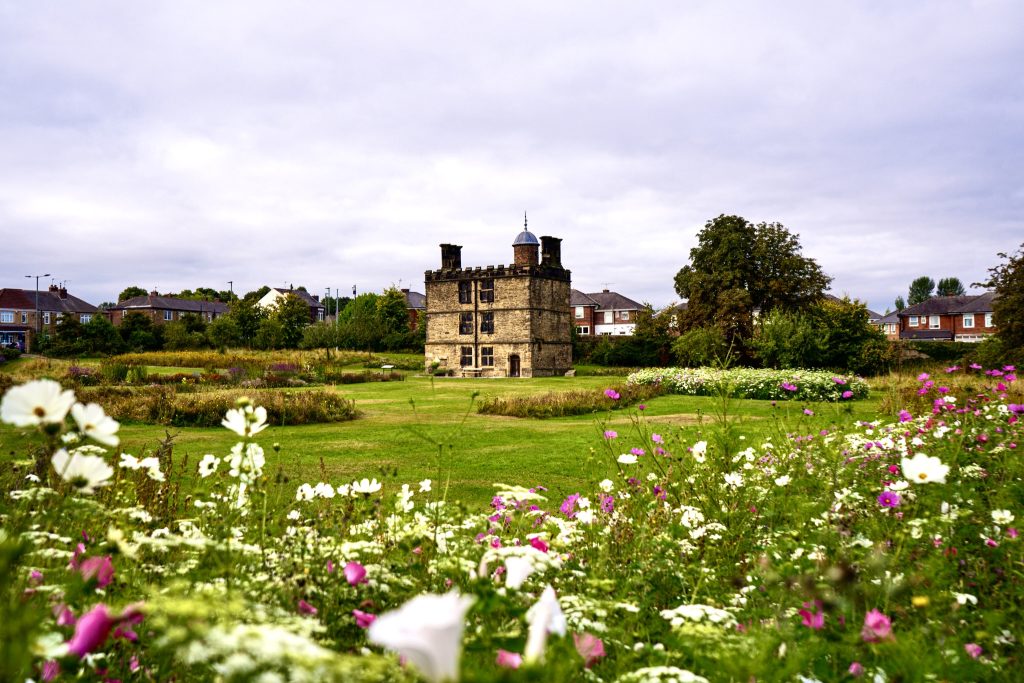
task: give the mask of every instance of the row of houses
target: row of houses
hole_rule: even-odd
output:
[[[912,340],[978,342],[995,333],[996,327],[993,316],[993,303],[996,298],[995,292],[987,292],[977,295],[937,296],[899,311],[891,313],[879,319],[877,323],[889,340]]]
[[[116,306],[102,309],[68,293],[66,288],[56,285],[51,285],[44,291],[9,288],[0,289],[0,346],[25,350],[31,347],[36,334],[54,334],[59,322],[70,317],[84,324],[90,322],[94,316],[104,315],[116,326],[120,326],[128,314],[134,313],[143,315],[159,325],[181,320],[187,315],[195,316],[209,323],[230,311],[228,304],[220,301],[200,301],[161,295],[155,292],[121,301]],[[268,309],[274,307],[278,301],[289,295],[297,297],[309,307],[310,323],[325,320],[326,309],[317,296],[300,289],[273,288],[259,300],[258,305]]]

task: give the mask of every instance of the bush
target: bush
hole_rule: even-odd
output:
[[[595,413],[621,409],[663,394],[665,389],[657,385],[629,385],[605,390],[581,390],[562,392],[551,392],[539,395],[488,397],[483,399],[478,406],[478,413],[514,417],[545,418],[570,416]],[[608,397],[607,390],[618,394],[618,399]]]
[[[12,360],[19,358],[21,355],[21,351],[16,348],[4,347],[0,347],[0,362]]]
[[[723,361],[729,353],[729,348],[722,330],[717,327],[712,326],[693,329],[680,336],[672,345],[673,353],[680,364],[687,367],[699,367],[713,364]]]
[[[840,376],[830,372],[803,370],[773,370],[740,368],[724,370],[704,367],[694,369],[684,368],[647,369],[631,374],[627,379],[627,385],[646,385],[663,386],[668,393],[698,396],[710,396],[719,395],[724,387],[730,395],[742,398],[768,400],[795,400],[832,401],[866,398],[870,388],[863,379],[850,376]]]

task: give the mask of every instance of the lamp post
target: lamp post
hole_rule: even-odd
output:
[[[41,322],[39,312],[39,303],[38,299],[39,289],[39,279],[42,277],[50,277],[49,273],[38,275],[27,275],[24,277],[32,279],[34,276],[36,285],[35,290],[35,311],[36,335],[41,334]],[[26,347],[27,345],[27,339],[26,341]]]

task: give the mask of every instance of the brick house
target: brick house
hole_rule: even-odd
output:
[[[38,292],[38,306],[39,316],[37,320],[36,290],[8,288],[0,289],[0,345],[16,347],[23,351],[33,347],[34,339],[37,329],[46,334],[54,334],[59,320],[64,316],[74,316],[82,323],[89,323],[92,317],[100,312],[97,307],[79,298],[69,294],[66,288],[51,284],[48,289]]]
[[[993,320],[992,303],[995,297],[995,292],[987,292],[980,295],[948,296],[934,297],[898,312],[900,339],[946,341],[979,342],[997,331]]]
[[[414,330],[418,329],[420,321],[426,313],[426,295],[419,293],[410,291],[410,289],[404,288],[401,291],[405,298],[409,319],[409,329]]]
[[[883,333],[888,340],[898,340],[900,332],[899,312],[897,311],[885,315],[878,319],[875,323]]]
[[[632,335],[635,328],[637,314],[644,306],[616,292],[606,289],[596,293],[585,293],[572,289],[571,303],[574,322],[578,333],[581,337],[605,335]]]
[[[135,297],[120,302],[115,306],[108,309],[107,314],[111,322],[116,326],[120,326],[128,313],[141,313],[148,316],[154,324],[162,324],[179,320],[186,314],[193,314],[205,321],[209,322],[227,313],[229,309],[228,305],[219,301],[200,301],[159,295],[155,290],[148,295]]]
[[[258,302],[259,306],[264,309],[269,309],[274,307],[278,301],[288,295],[294,295],[307,304],[310,310],[310,322],[313,323],[325,320],[326,308],[320,301],[318,295],[311,295],[304,290],[298,289],[271,288]]]
[[[427,338],[425,349],[425,363],[429,369],[434,363],[465,376],[514,377],[549,376],[563,374],[572,368],[570,292],[570,271],[563,268],[560,258],[560,239],[548,236],[538,239],[525,228],[513,242],[513,263],[509,265],[463,268],[461,264],[461,245],[441,244],[442,269],[425,272]]]

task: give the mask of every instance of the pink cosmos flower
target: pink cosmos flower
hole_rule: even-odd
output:
[[[500,649],[497,651],[496,664],[500,667],[504,668],[517,669],[522,665],[523,658],[520,654]]]
[[[571,519],[575,517],[576,512],[575,508],[580,495],[579,493],[575,493],[568,496],[562,503],[559,509],[567,518]]]
[[[95,650],[102,645],[117,622],[111,615],[106,606],[100,603],[80,618],[77,623],[72,638],[68,644],[68,653],[81,658]]]
[[[353,586],[367,582],[367,573],[365,567],[359,563],[354,561],[347,563],[343,569],[344,574],[348,583]]]
[[[660,444],[664,443],[664,439],[663,438],[660,434],[655,433],[651,435],[652,442]]]
[[[1018,530],[1015,528],[1011,528],[1007,529],[1006,533],[1009,538],[1014,539],[1018,537]]]
[[[630,449],[630,453],[639,457],[645,455],[645,451],[641,448],[635,447]]]
[[[530,539],[529,544],[534,548],[541,552],[546,553],[549,551],[549,546],[544,540],[539,537],[534,537]]]
[[[969,367],[974,370],[981,370],[982,368],[983,367],[979,364],[975,363],[971,363]]]
[[[613,389],[609,388],[604,391],[605,396],[613,400],[620,400],[620,394]]]
[[[78,568],[83,578],[88,583],[95,580],[97,588],[103,588],[111,583],[114,573],[114,567],[110,556],[102,557],[90,557],[80,562]]]
[[[975,643],[968,643],[963,646],[968,655],[976,660],[982,654],[983,650],[980,646]]]
[[[326,569],[329,574],[333,574],[335,570],[335,566],[332,560],[328,560],[326,564]]]
[[[863,665],[856,661],[855,661],[850,664],[848,670],[849,674],[854,677],[859,677],[864,674],[864,669]]]
[[[604,433],[604,438],[609,440],[617,438],[617,434],[618,433],[613,430],[606,430]]]
[[[833,382],[838,385],[844,385],[847,383],[846,380],[840,377],[833,377]]]
[[[42,667],[42,674],[41,676],[42,680],[47,682],[56,679],[60,672],[60,664],[55,660],[47,660]]]
[[[780,386],[784,390],[788,391],[793,392],[797,391],[797,386],[793,384],[786,382],[782,382]]]
[[[29,584],[37,585],[43,581],[44,575],[37,570],[33,569],[30,573],[29,578]]]
[[[902,423],[909,421],[913,419],[913,417],[911,413],[904,409],[899,412],[899,421]]]
[[[298,602],[298,610],[301,614],[312,615],[316,615],[318,612],[318,610],[310,604],[304,600],[300,599]]]
[[[640,404],[636,407],[639,411],[643,411],[646,409],[646,405],[644,404]]]
[[[930,375],[927,373],[921,373],[917,378],[918,382],[923,382],[929,379]]]
[[[815,630],[821,630],[824,626],[824,611],[819,611],[821,606],[820,602],[815,601],[814,603],[804,603],[804,609],[798,610],[798,614],[802,616],[802,625]],[[816,610],[812,612],[809,608],[813,608]]]
[[[805,408],[803,412],[804,412],[805,415],[812,416],[814,415],[814,413],[811,409]]]
[[[846,390],[841,395],[843,399],[848,399],[853,397],[854,393],[850,390]]]
[[[364,612],[355,608],[352,613],[358,627],[363,629],[367,629],[375,621],[377,617],[375,614]]]
[[[873,609],[865,615],[864,624],[862,630],[862,639],[866,642],[880,642],[892,638],[891,619],[877,609]]]
[[[573,634],[574,645],[578,653],[583,657],[585,664],[585,668],[590,668],[600,659],[606,655],[603,643],[600,638],[590,634],[585,633],[583,634]]]
[[[891,508],[898,507],[901,503],[901,498],[897,493],[890,491],[884,491],[878,496],[877,501],[882,507]]]

